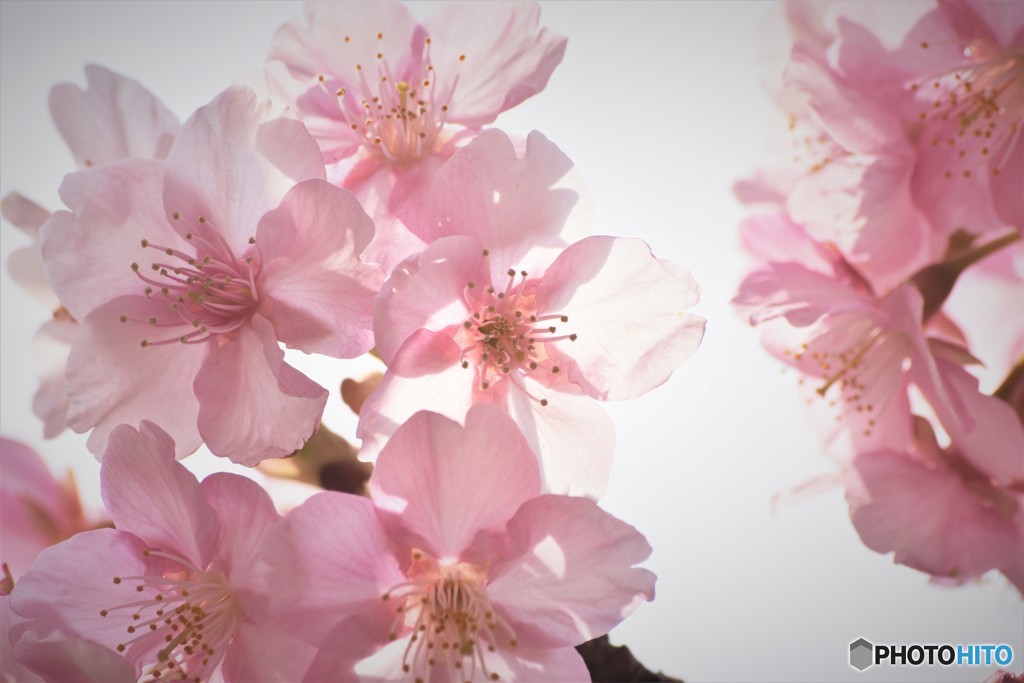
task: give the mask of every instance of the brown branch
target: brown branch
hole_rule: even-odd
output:
[[[575,647],[585,662],[594,683],[628,683],[654,681],[662,681],[682,683],[682,680],[650,671],[637,660],[626,646],[612,646],[606,634]]]

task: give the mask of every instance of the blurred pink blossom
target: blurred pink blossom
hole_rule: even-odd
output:
[[[42,550],[82,531],[95,528],[100,522],[87,518],[80,501],[74,478],[70,471],[64,481],[57,481],[38,454],[25,444],[0,436],[0,470],[3,474],[0,484],[0,529],[3,541],[0,560],[15,580],[24,573]]]
[[[80,169],[97,167],[126,158],[165,158],[180,127],[178,120],[153,95],[137,82],[98,66],[88,64],[85,68],[87,87],[85,91],[70,83],[59,84],[51,90],[49,104],[52,118]],[[61,305],[46,276],[39,244],[41,226],[50,218],[50,212],[32,201],[16,193],[10,193],[0,201],[0,215],[31,238],[32,244],[13,251],[7,263],[12,279],[54,313],[54,320],[45,324],[37,334],[36,345],[40,359],[40,386],[33,399],[33,412],[44,421],[44,436],[51,439],[65,429],[68,404],[64,383],[64,370],[72,338],[77,329],[77,323]]]

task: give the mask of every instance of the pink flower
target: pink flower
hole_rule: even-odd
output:
[[[587,670],[573,646],[607,631],[653,595],[654,575],[633,565],[647,558],[651,547],[637,531],[604,512],[588,499],[543,494],[535,457],[513,422],[496,407],[476,406],[467,414],[465,428],[437,414],[420,412],[398,430],[380,456],[371,484],[372,500],[330,492],[316,495],[290,514],[267,548],[282,590],[275,595],[276,612],[289,629],[322,648],[305,680],[588,680]],[[390,641],[370,659],[359,661]]]
[[[457,142],[492,121],[501,113],[542,90],[564,54],[566,39],[538,26],[540,11],[535,3],[450,3],[421,25],[397,2],[378,2],[343,5],[327,2],[306,3],[307,26],[287,24],[277,32],[269,58],[268,81],[278,94],[293,105],[319,144],[327,165],[348,158],[351,162],[341,185],[355,192],[377,223],[378,234],[368,253],[388,271],[404,257],[421,249],[424,245],[404,229],[393,213],[402,203],[423,193],[434,171],[454,152]]]
[[[911,285],[902,285],[884,297],[876,297],[862,277],[835,251],[830,261],[827,249],[818,249],[815,259],[805,259],[799,255],[808,251],[805,234],[782,216],[749,219],[742,228],[755,235],[764,231],[776,235],[777,253],[764,252],[770,260],[745,278],[733,303],[749,315],[750,324],[763,328],[763,343],[774,356],[799,370],[803,376],[816,383],[816,394],[832,408],[836,420],[844,424],[854,450],[903,449],[909,446],[910,411],[906,384],[913,383],[920,389],[948,430],[969,430],[959,399],[950,390],[949,365],[940,365],[936,357],[944,355],[967,361],[971,356],[952,343],[928,337],[922,327],[924,303],[920,292]],[[760,236],[745,238],[748,243],[759,244]],[[786,251],[792,251],[794,260],[784,260]]]
[[[371,347],[370,299],[382,280],[378,267],[363,264],[358,257],[373,234],[372,224],[350,194],[328,185],[315,143],[298,121],[271,117],[268,103],[258,103],[252,91],[234,87],[194,114],[182,129],[166,162],[133,159],[67,177],[60,192],[71,212],[58,212],[44,227],[43,252],[53,286],[74,318],[82,322],[67,365],[68,425],[78,431],[93,429],[88,448],[101,454],[110,431],[119,424],[155,420],[173,436],[181,456],[205,442],[213,452],[247,465],[295,452],[317,427],[328,392],[283,362],[279,341],[304,351],[350,358]]]
[[[375,303],[376,348],[389,367],[383,381],[362,407],[358,434],[363,440],[361,458],[373,458],[397,427],[426,406],[460,422],[473,403],[500,404],[513,417],[540,458],[546,491],[599,497],[606,485],[614,446],[612,424],[595,401],[634,398],[658,386],[698,348],[705,321],[682,310],[697,304],[700,288],[684,268],[655,258],[643,241],[590,236],[564,248],[564,236],[579,229],[575,194],[554,182],[566,174],[568,160],[540,134],[531,134],[523,160],[516,159],[511,143],[502,132],[486,132],[454,156],[436,176],[418,218],[432,233],[429,248],[397,267]]]
[[[0,483],[0,525],[3,541],[0,559],[14,577],[21,577],[42,550],[81,531],[94,528],[96,523],[87,519],[82,508],[73,476],[69,473],[63,482],[56,481],[38,454],[26,445],[0,436],[0,470],[4,474]]]
[[[971,452],[958,448],[955,436],[951,447],[940,449],[930,426],[923,418],[915,418],[916,437],[912,448],[905,452],[879,451],[860,454],[851,463],[847,492],[853,522],[864,544],[880,553],[895,552],[894,561],[934,575],[966,582],[994,568],[1002,571],[1024,594],[1024,459],[1024,430],[1010,407],[996,398],[964,392],[968,414],[987,422],[977,436],[984,440],[983,449],[973,448],[973,455],[983,455],[984,460],[971,459]]]
[[[99,66],[87,65],[85,70],[88,86],[85,91],[70,83],[59,84],[51,90],[49,104],[53,120],[80,168],[92,168],[125,158],[165,158],[180,126],[176,118],[150,93],[138,83]],[[51,438],[64,431],[68,402],[64,387],[64,371],[71,339],[78,325],[60,304],[46,277],[39,244],[39,229],[50,217],[49,211],[17,193],[10,193],[0,203],[0,214],[32,239],[32,244],[14,251],[8,262],[8,270],[16,282],[54,312],[54,320],[44,325],[37,336],[37,347],[44,347],[40,386],[33,399],[33,410],[44,422],[44,437]]]
[[[135,683],[138,679],[130,663],[113,651],[84,638],[53,632],[43,637],[26,627],[26,621],[13,613],[10,607],[11,596],[0,595],[0,679],[20,683],[45,683],[50,680],[68,683]]]
[[[1005,315],[1007,311],[1024,310],[1024,245],[1018,244],[994,255],[962,273],[943,309],[962,329],[973,355],[983,362],[983,367],[976,369],[991,387],[998,386],[1024,356],[1024,316]]]
[[[974,233],[1024,227],[1024,202],[1020,188],[1024,182],[1024,75],[1024,17],[1014,3],[970,2],[942,2],[922,16],[907,5],[899,8],[905,16],[903,31],[895,36],[875,35],[890,32],[889,27],[869,17],[839,23],[835,65],[863,92],[873,94],[897,113],[917,147],[919,159],[911,186],[916,200],[936,231],[945,237],[962,228]]]
[[[782,171],[784,180],[771,176],[740,185],[741,198],[756,203],[772,193],[791,219],[805,228],[817,241],[834,244],[851,264],[858,268],[878,291],[888,291],[925,265],[934,252],[928,223],[915,204],[910,187],[917,159],[913,145],[907,139],[899,120],[882,104],[860,94],[816,56],[799,45],[794,50],[785,75],[791,99],[791,135],[794,140],[793,167]]]
[[[267,593],[266,568],[259,560],[264,538],[280,520],[268,496],[255,482],[233,474],[214,474],[201,483],[174,459],[174,441],[155,425],[144,421],[139,431],[123,425],[112,432],[101,470],[102,497],[118,528],[82,533],[42,553],[12,593],[13,608],[39,635],[57,631],[88,638],[121,654],[134,665],[136,677],[182,676],[205,681],[220,667],[227,682],[296,678],[311,660],[312,650],[279,630],[263,616]]]

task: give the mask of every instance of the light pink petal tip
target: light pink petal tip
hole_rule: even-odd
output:
[[[438,87],[443,93],[455,77],[459,79],[450,102],[450,121],[476,129],[493,121],[498,114],[513,107],[544,89],[552,73],[563,57],[568,39],[539,26],[541,10],[535,2],[503,2],[499,3],[448,4],[426,21],[426,29],[432,40],[433,60],[437,64],[441,80]]]
[[[363,263],[360,257],[373,235],[373,223],[350,192],[333,187],[323,180],[310,180],[298,184],[286,194],[280,206],[261,219],[255,240],[265,260],[261,264],[260,279],[264,295],[260,310],[272,321],[278,338],[290,347],[298,348],[308,353],[318,353],[345,358],[357,357],[373,346],[371,301],[383,282],[383,274],[378,267]]]
[[[379,456],[371,483],[371,490],[376,505],[397,515],[399,524],[428,543],[423,549],[436,558],[459,557],[480,530],[501,530],[521,504],[541,493],[541,483],[535,456],[512,420],[498,406],[476,405],[465,416],[465,427],[435,413],[419,412],[397,430]]]
[[[598,399],[624,399],[636,397],[663,383],[675,368],[689,358],[699,347],[705,328],[705,320],[684,311],[699,302],[700,288],[688,271],[673,263],[656,259],[642,240],[590,237],[568,247],[547,270],[537,294],[540,309],[566,315],[569,321],[560,328],[577,336],[556,343],[557,354],[569,366],[570,378]]]
[[[1018,524],[970,490],[953,470],[944,466],[922,463],[895,452],[879,452],[860,455],[854,460],[852,476],[847,492],[853,524],[865,545],[879,553],[894,552],[894,561],[937,576],[966,580],[977,577],[991,569],[1012,566],[1024,548],[1024,537]]]
[[[56,126],[80,168],[93,167],[128,158],[143,158],[156,159],[165,158],[180,127],[178,119],[147,90],[137,82],[99,66],[87,65],[85,71],[88,86],[84,91],[74,84],[64,83],[56,86],[50,91],[49,102],[50,112]]]
[[[154,303],[142,295],[116,298],[97,309],[84,320],[68,359],[66,386],[70,401],[67,419],[69,427],[79,432],[92,429],[87,446],[97,457],[106,450],[107,438],[111,431],[120,424],[138,425],[143,419],[157,422],[174,440],[178,457],[182,457],[194,451],[202,442],[195,424],[200,406],[191,386],[207,352],[203,345],[174,344],[142,346],[141,340],[153,339],[154,329],[146,320],[154,314]],[[166,307],[158,313],[166,314]]]
[[[314,178],[325,179],[325,172],[321,156],[314,140],[298,120],[275,117],[270,101],[260,101],[251,89],[235,86],[223,92],[207,105],[196,111],[183,126],[168,158],[163,198],[166,216],[178,212],[181,217],[173,226],[182,233],[196,229],[200,216],[222,236],[236,255],[245,253],[263,215],[277,207],[295,183]]]
[[[117,528],[134,534],[156,548],[180,555],[197,567],[205,568],[216,552],[220,533],[216,512],[206,501],[196,477],[174,459],[174,443],[170,436],[153,423],[143,422],[138,431],[127,425],[120,426],[112,431],[101,469],[101,479],[104,502]]]
[[[267,458],[288,456],[301,448],[318,427],[329,392],[284,362],[284,353],[278,345],[270,323],[258,314],[235,332],[234,336],[211,349],[194,383],[195,394],[199,402],[198,429],[211,451],[241,464],[252,466]]]
[[[553,143],[536,131],[529,135],[524,153],[520,158],[509,135],[497,130],[489,130],[482,133],[438,170],[423,203],[410,201],[400,207],[399,214],[411,231],[429,244],[443,236],[462,235],[473,237],[493,254],[495,280],[500,281],[508,267],[528,267],[523,257],[537,247],[562,246],[587,234],[592,216],[589,194],[569,158]]]
[[[510,552],[495,569],[487,593],[510,622],[523,644],[545,647],[575,645],[605,633],[631,613],[642,601],[653,599],[655,576],[647,570],[633,567],[649,556],[651,549],[645,538],[635,529],[611,516],[586,499],[547,495],[533,500],[523,506],[509,524]]]

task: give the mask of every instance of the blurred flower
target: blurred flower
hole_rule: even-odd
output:
[[[106,525],[87,518],[82,507],[73,475],[70,470],[63,482],[56,481],[39,455],[26,445],[0,436],[0,470],[3,474],[0,484],[0,525],[3,541],[0,557],[5,569],[17,579],[26,571],[41,551],[82,531]]]
[[[165,158],[181,124],[149,91],[138,83],[99,66],[87,65],[85,71],[88,86],[85,91],[70,83],[57,84],[50,92],[50,109],[53,120],[80,169],[97,167],[126,158]],[[49,211],[17,193],[10,193],[0,201],[0,214],[32,239],[32,244],[14,251],[9,258],[8,267],[12,279],[54,312],[54,320],[43,325],[37,336],[36,347],[41,357],[40,386],[33,399],[33,412],[44,421],[44,437],[53,438],[65,429],[68,404],[64,383],[64,369],[77,323],[58,300],[47,279],[40,249],[40,228],[50,217]]]

